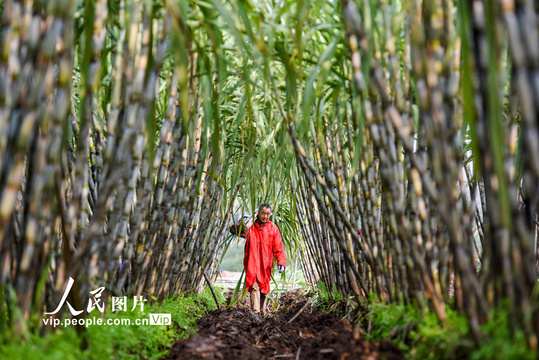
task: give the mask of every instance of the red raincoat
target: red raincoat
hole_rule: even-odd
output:
[[[269,220],[262,228],[257,221],[249,228],[246,238],[244,261],[244,265],[246,272],[246,283],[247,291],[251,291],[256,280],[258,282],[261,292],[265,294],[269,294],[270,288],[271,272],[274,264],[273,257],[277,258],[278,265],[286,266],[286,257],[282,240],[278,227]]]

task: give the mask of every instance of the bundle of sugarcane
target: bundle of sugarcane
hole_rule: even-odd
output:
[[[251,216],[249,215],[244,215],[243,217],[234,224],[229,227],[229,232],[234,235],[239,237],[246,238],[246,236],[247,232],[252,225],[253,225],[253,221]]]

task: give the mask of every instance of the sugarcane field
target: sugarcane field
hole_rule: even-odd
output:
[[[0,0],[0,360],[113,359],[117,360],[244,359],[386,359],[539,359],[539,0]]]

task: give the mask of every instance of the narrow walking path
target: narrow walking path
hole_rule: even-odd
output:
[[[378,343],[365,341],[356,331],[355,337],[352,327],[344,321],[340,320],[335,313],[320,311],[311,307],[307,298],[298,291],[290,291],[282,295],[274,315],[260,319],[246,304],[224,307],[219,310],[211,311],[198,321],[198,333],[189,338],[175,342],[167,358],[171,360],[182,359],[339,359],[405,359],[399,349],[388,341]]]

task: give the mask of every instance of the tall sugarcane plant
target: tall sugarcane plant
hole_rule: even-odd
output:
[[[40,1],[9,1],[1,2],[1,106],[0,219],[1,307],[9,313],[7,326],[14,326],[21,331],[26,320],[54,308],[58,304],[70,277],[76,279],[68,299],[75,309],[85,309],[90,290],[105,285],[107,295],[152,296],[159,299],[180,292],[198,290],[206,274],[211,279],[216,271],[216,260],[221,256],[235,197],[260,193],[256,180],[248,184],[247,179],[276,168],[273,128],[262,133],[264,94],[250,81],[250,69],[247,60],[235,58],[227,39],[219,25],[219,13],[204,3],[136,0]],[[287,189],[265,189],[265,198],[286,198]],[[291,163],[281,170],[283,174],[295,164],[289,151]],[[285,132],[276,133],[281,141],[287,140]]]
[[[340,5],[350,61],[343,72],[348,80],[341,88],[351,96],[341,109],[327,100],[335,87],[316,66],[312,70],[317,76],[317,89],[308,81],[296,88],[304,106],[284,113],[296,155],[310,192],[302,195],[305,204],[314,199],[316,207],[330,230],[328,242],[337,242],[342,253],[348,279],[341,291],[348,291],[348,284],[363,298],[374,292],[386,301],[400,301],[431,307],[443,323],[451,287],[455,288],[456,307],[468,316],[471,332],[480,340],[479,324],[487,319],[492,310],[509,303],[511,328],[524,330],[531,347],[537,347],[537,306],[533,294],[536,281],[537,194],[537,176],[532,158],[537,151],[537,119],[533,111],[538,96],[530,81],[536,60],[537,24],[528,19],[537,17],[537,5],[529,1],[500,6],[492,1],[454,2],[342,1]],[[317,252],[313,251],[309,255],[314,258],[325,282],[333,275]],[[336,72],[342,67],[342,59],[335,55],[325,67]],[[330,38],[317,63],[321,65],[332,46]],[[293,120],[309,116],[311,129],[305,127],[306,122]],[[313,229],[322,228],[314,218],[309,223]],[[334,274],[339,274],[340,264],[334,260]]]
[[[341,293],[352,293],[366,300],[374,293],[384,301],[409,303],[434,310],[443,324],[447,307],[455,296],[455,307],[469,318],[469,326],[477,341],[481,339],[479,327],[496,310],[508,303],[512,330],[524,330],[531,347],[537,346],[537,305],[532,294],[536,282],[537,184],[536,160],[537,146],[536,88],[533,82],[537,53],[537,5],[530,1],[496,3],[492,1],[385,1],[300,2],[233,2],[224,5],[214,1],[242,53],[256,65],[256,77],[271,93],[272,101],[266,108],[281,122],[268,121],[275,126],[286,127],[296,159],[291,186],[294,196],[300,234],[305,242],[305,271]]]

